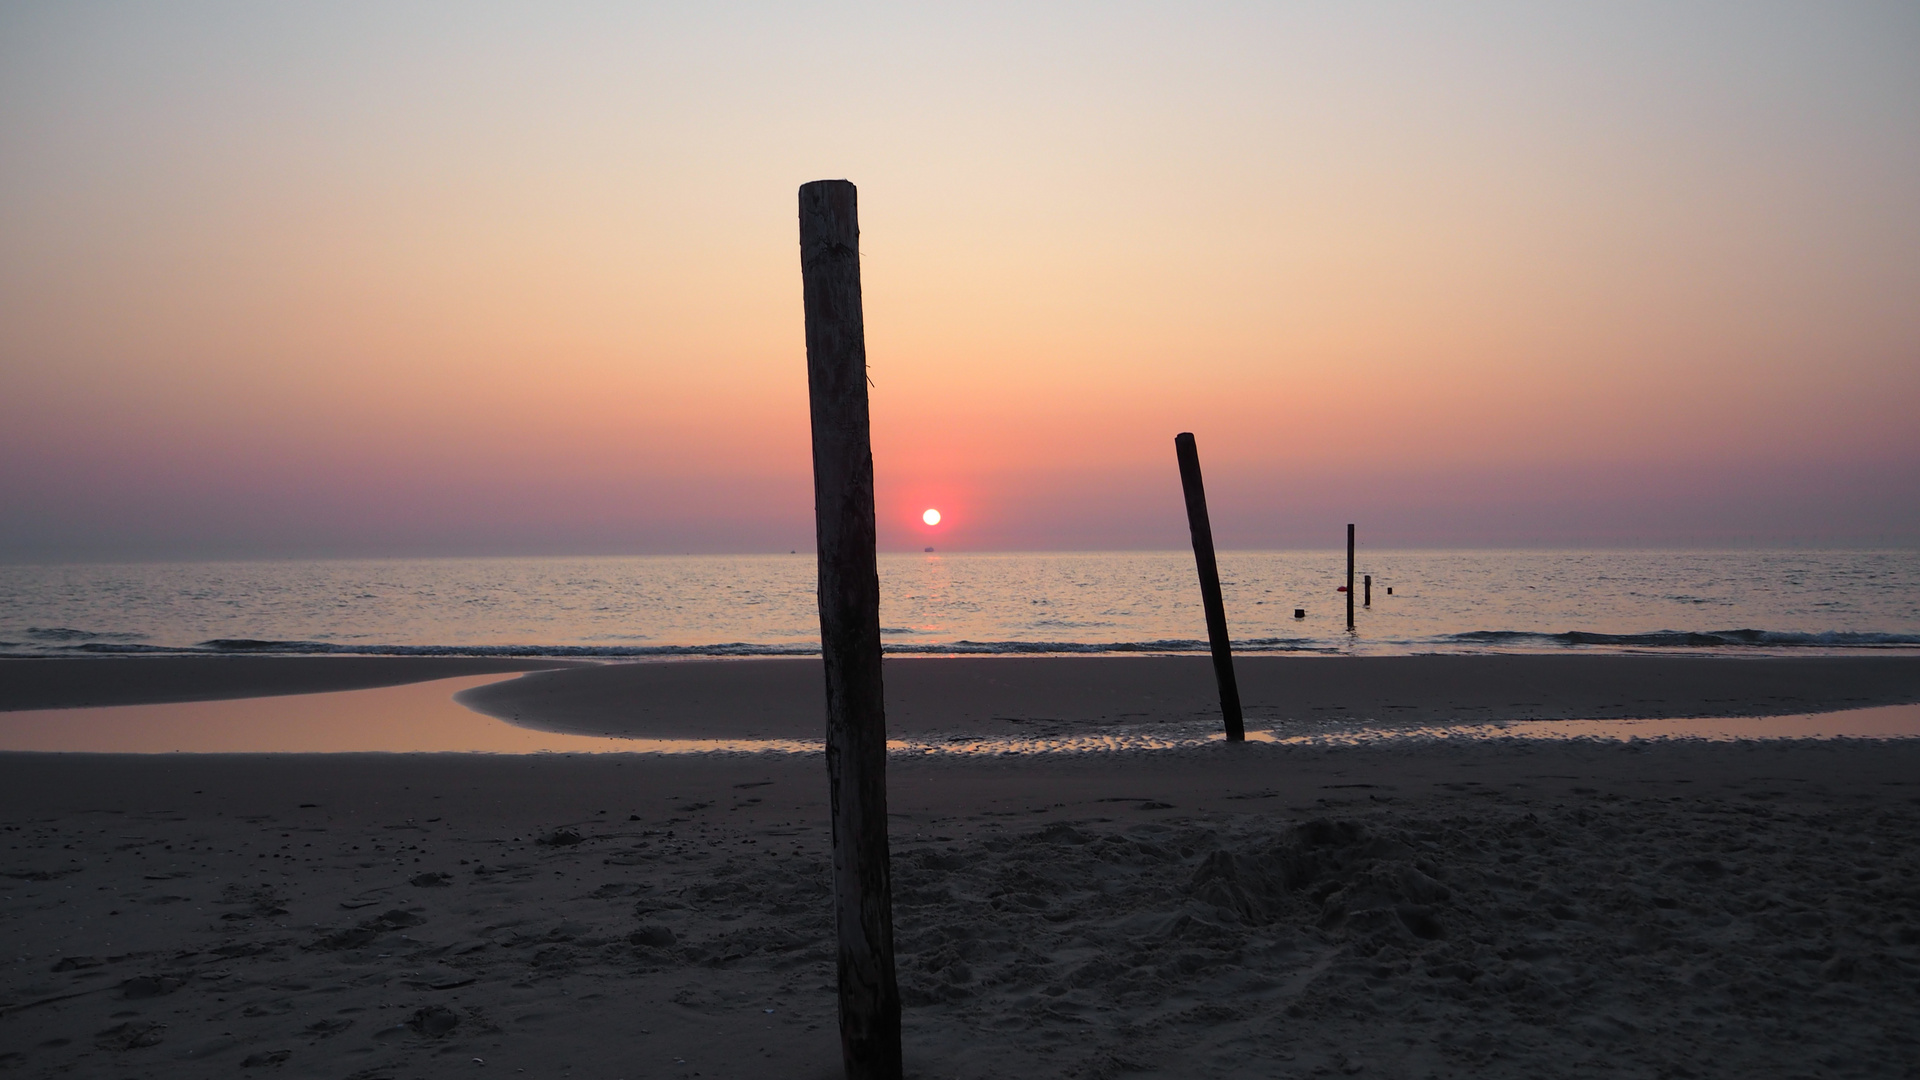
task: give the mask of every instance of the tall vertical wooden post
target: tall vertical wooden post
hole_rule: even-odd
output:
[[[1347,526],[1346,598],[1346,615],[1347,629],[1352,632],[1355,628],[1355,610],[1354,595],[1355,573],[1355,525],[1350,522]]]
[[[841,179],[803,184],[798,193],[815,492],[819,606],[827,704],[826,752],[830,785],[840,1027],[845,1074],[851,1080],[899,1080],[902,1076],[900,1009],[893,954],[885,766],[886,740],[882,681],[874,499],[855,185]]]
[[[1214,547],[1195,439],[1191,432],[1176,435],[1176,450],[1201,589],[1213,663],[1218,686],[1227,741],[1244,741],[1244,730],[1241,706],[1234,670]]]

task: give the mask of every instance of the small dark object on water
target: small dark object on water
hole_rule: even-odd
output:
[[[1388,595],[1393,595],[1393,587],[1387,587],[1386,591]]]
[[[1304,619],[1306,615],[1305,609],[1299,608],[1294,609],[1293,617],[1297,619]]]
[[[1371,587],[1372,581],[1370,574],[1363,577],[1363,606],[1370,606],[1371,600]]]
[[[927,553],[932,553],[936,550],[933,546],[928,546],[923,549]]]

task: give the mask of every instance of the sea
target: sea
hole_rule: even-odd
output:
[[[818,654],[814,556],[783,555],[227,561],[120,564],[0,565],[0,655],[227,654],[497,655],[650,658]],[[1348,628],[1344,551],[1224,552],[1219,561],[1230,635],[1238,652],[1323,654],[1579,652],[1846,653],[1920,649],[1920,551],[1420,551],[1361,550],[1352,627]],[[1111,654],[1204,652],[1206,631],[1192,554],[1175,551],[1078,553],[895,553],[880,557],[882,645],[893,654]]]

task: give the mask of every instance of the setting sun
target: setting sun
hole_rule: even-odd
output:
[[[936,509],[928,508],[922,515],[922,519],[925,524],[929,526],[934,526],[939,524],[942,518],[941,513]]]

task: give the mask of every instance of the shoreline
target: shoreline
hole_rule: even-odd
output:
[[[386,687],[468,675],[520,673],[521,677],[462,692],[457,699],[468,708],[521,726],[568,734],[672,738],[795,738],[816,735],[822,723],[819,660],[812,658],[735,658],[613,663],[484,657],[235,657],[0,659],[0,712],[238,699]],[[1384,725],[1560,719],[1665,718],[1786,715],[1920,702],[1920,656],[1772,657],[1508,654],[1369,657],[1236,657],[1236,670],[1248,721],[1255,723],[1355,721]],[[1217,695],[1206,656],[889,657],[885,663],[889,733],[973,732],[990,736],[1073,734],[1115,725],[1190,723],[1217,716]]]

